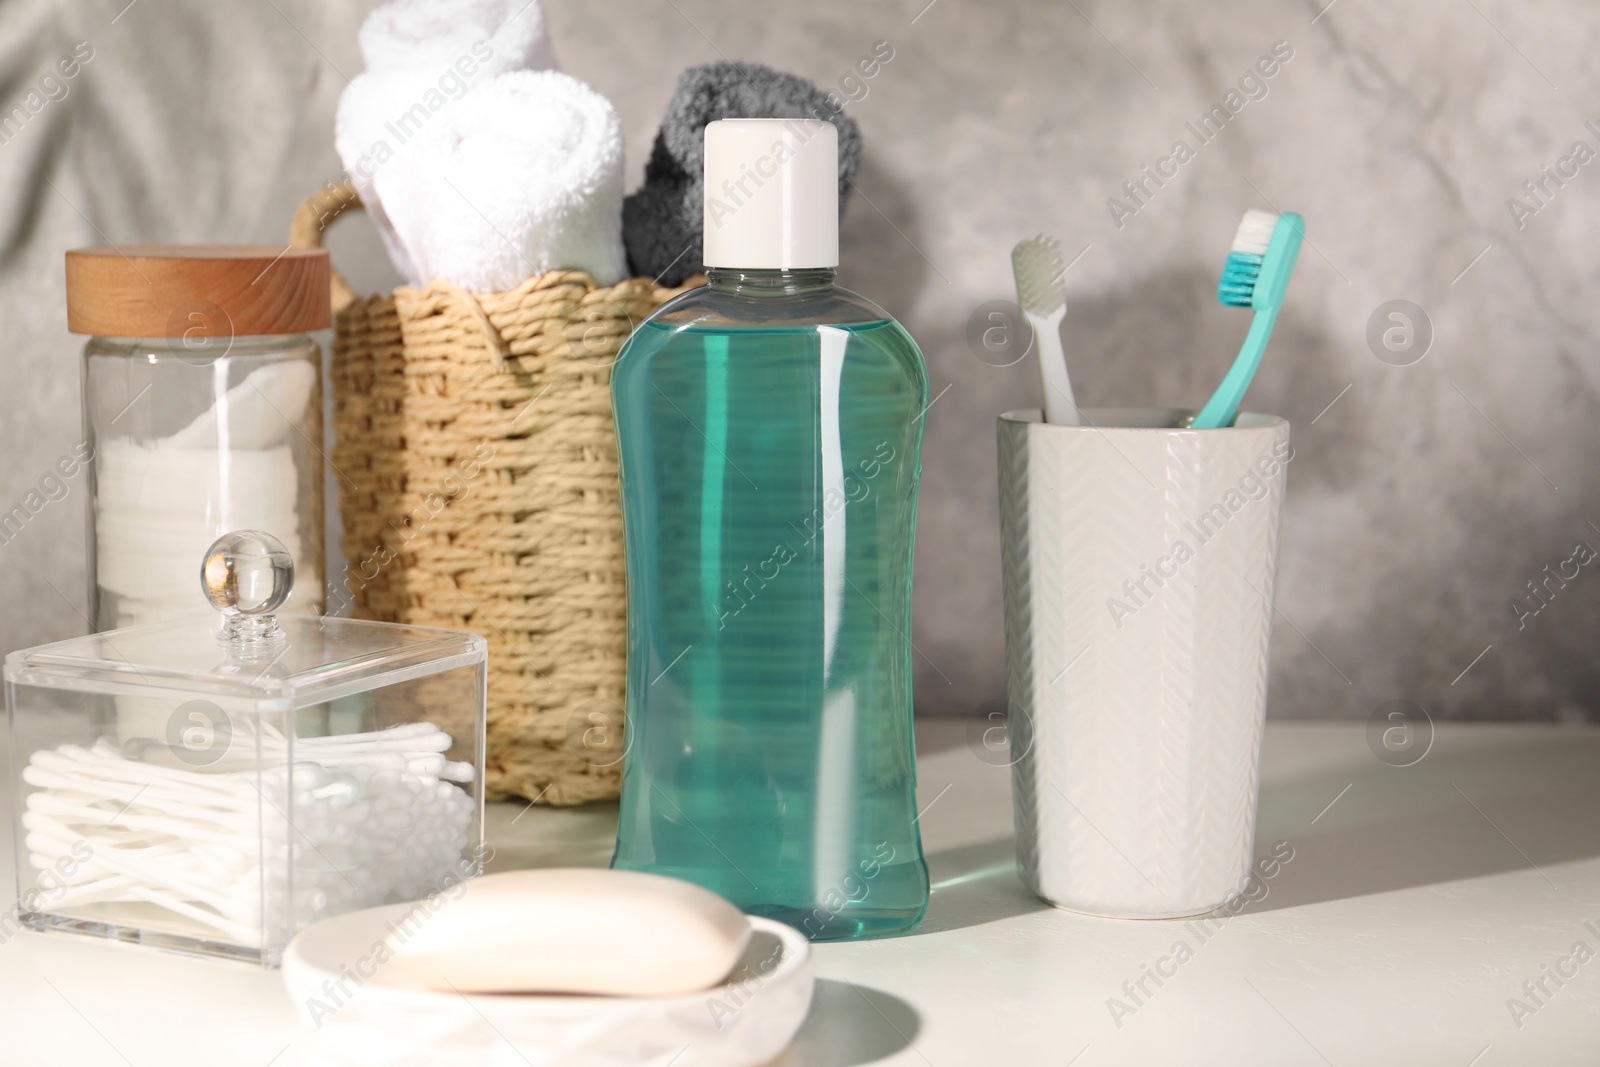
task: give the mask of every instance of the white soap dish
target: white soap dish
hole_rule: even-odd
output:
[[[808,1013],[815,980],[809,941],[792,927],[751,916],[752,936],[741,963],[725,984],[692,994],[658,997],[619,997],[510,994],[463,995],[432,991],[387,963],[407,929],[428,921],[427,904],[402,904],[349,913],[318,923],[294,938],[283,955],[282,974],[297,1012],[314,1036],[295,1044],[328,1064],[368,1067],[493,1067],[530,1061],[545,1067],[595,1067],[628,1064],[671,1064],[675,1067],[754,1067],[776,1058],[787,1046]]]

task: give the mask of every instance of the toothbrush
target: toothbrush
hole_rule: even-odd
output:
[[[1304,235],[1304,220],[1299,214],[1247,210],[1236,233],[1218,288],[1218,300],[1225,306],[1251,307],[1255,314],[1248,335],[1228,374],[1191,424],[1195,428],[1215,428],[1231,426],[1264,354],[1293,270]]]
[[[1050,424],[1078,426],[1080,421],[1069,378],[1059,332],[1066,310],[1066,301],[1062,279],[1064,268],[1059,246],[1055,240],[1041,235],[1018,243],[1013,250],[1012,259],[1019,304],[1032,329],[1036,339],[1043,392],[1045,421]]]

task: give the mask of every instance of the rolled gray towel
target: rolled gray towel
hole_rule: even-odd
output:
[[[646,168],[644,184],[625,199],[623,207],[624,241],[633,274],[658,278],[663,285],[677,285],[691,275],[702,272],[704,127],[711,121],[728,118],[813,118],[832,122],[838,130],[841,211],[860,162],[861,142],[857,123],[835,107],[828,94],[808,80],[754,63],[721,62],[686,69],[666,110]]]

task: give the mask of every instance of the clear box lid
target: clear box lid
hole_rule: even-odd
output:
[[[293,573],[288,551],[268,535],[247,531],[224,536],[210,549],[200,571],[205,596],[221,613],[98,633],[13,652],[4,661],[7,682],[117,694],[196,693],[266,702],[266,706],[301,707],[429,675],[486,659],[485,639],[470,632],[340,618],[274,614],[292,587]]]

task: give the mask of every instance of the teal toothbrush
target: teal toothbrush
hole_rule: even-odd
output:
[[[1246,212],[1237,231],[1218,288],[1219,301],[1226,306],[1251,307],[1255,313],[1248,335],[1228,374],[1191,424],[1193,428],[1215,428],[1231,426],[1267,348],[1304,236],[1304,219],[1294,212],[1281,215],[1253,209]]]

